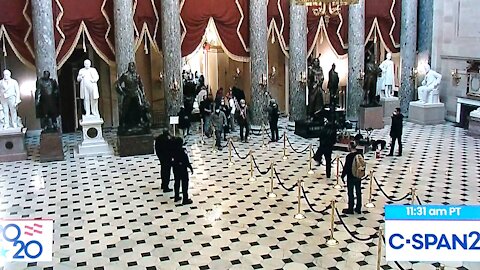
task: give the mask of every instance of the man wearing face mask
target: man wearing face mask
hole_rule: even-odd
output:
[[[248,142],[249,129],[249,125],[248,116],[249,118],[248,112],[248,108],[244,99],[240,99],[240,105],[238,109],[238,121],[240,128],[240,138],[242,142]],[[244,133],[244,128],[245,130],[245,136]]]
[[[214,114],[212,116],[212,120],[215,130],[216,147],[220,150],[221,150],[221,135],[224,128],[227,124],[227,120],[225,115],[223,111],[219,108],[221,107],[216,107],[215,110]]]
[[[224,141],[227,141],[226,134],[230,132],[229,126],[231,115],[231,111],[229,107],[228,103],[225,102],[225,99],[222,99],[220,104],[220,108],[223,113],[225,114],[227,122],[226,122],[224,127],[223,129]]]

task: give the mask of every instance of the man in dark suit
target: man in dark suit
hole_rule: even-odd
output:
[[[175,138],[173,141],[173,149],[172,154],[173,158],[172,161],[174,177],[174,192],[175,196],[174,198],[174,202],[178,202],[183,198],[182,204],[185,205],[192,204],[192,200],[189,198],[188,191],[189,183],[188,168],[193,175],[193,168],[189,160],[189,158],[185,148],[183,148],[183,140],[180,138]],[[182,197],[180,197],[180,184],[182,189]]]
[[[161,167],[161,187],[164,192],[168,192],[173,191],[169,187],[171,168],[172,168],[172,139],[167,129],[162,134],[157,137],[155,141],[155,150],[156,154],[160,161]]]
[[[396,108],[392,116],[391,115],[392,121],[390,135],[392,140],[391,145],[390,152],[387,156],[393,156],[395,145],[395,141],[399,141],[398,142],[399,147],[398,156],[402,156],[402,143],[401,139],[403,130],[403,120],[404,116],[400,113],[400,108]]]
[[[326,176],[328,180],[331,176],[331,158],[334,146],[336,142],[337,138],[337,131],[335,125],[330,120],[321,128],[320,133],[319,140],[320,142],[319,147],[313,158],[320,164],[322,160],[322,156],[325,156],[326,166]]]

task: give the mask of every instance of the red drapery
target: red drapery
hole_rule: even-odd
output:
[[[58,32],[56,36],[57,44],[57,62],[60,67],[66,61],[73,51],[78,42],[83,42],[87,37],[95,50],[103,60],[110,64],[115,61],[114,48],[113,13],[113,1],[101,0],[85,0],[81,1],[55,0],[58,5],[57,24]]]
[[[136,40],[137,38],[136,47],[137,50],[142,44],[142,40],[144,43],[146,37],[150,43],[155,50],[160,51],[161,45],[161,11],[160,0],[135,0],[134,5],[134,17]],[[147,53],[148,47],[143,49],[145,49]]]
[[[196,0],[194,1],[184,1],[181,12],[184,30],[182,37],[182,56],[187,56],[196,50],[201,45],[210,17],[214,21],[217,32],[224,49],[229,56],[235,60],[244,61],[248,60],[249,29],[248,14],[248,0],[224,0],[221,4],[216,0]]]
[[[0,6],[2,10],[0,17],[0,36],[2,40],[2,46],[6,46],[7,41],[19,59],[25,64],[29,66],[33,66],[34,60],[34,53],[31,39],[32,33],[31,14],[31,10],[29,7],[29,1],[25,0],[0,0]],[[2,54],[4,52],[2,47]]]
[[[182,56],[187,56],[201,45],[209,20],[213,20],[223,48],[231,58],[241,61],[248,61],[249,53],[249,0],[223,0],[221,4],[216,0],[179,0],[181,8],[182,42]],[[81,1],[65,0],[53,0],[54,29],[57,52],[57,61],[59,68],[67,60],[77,43],[88,39],[98,54],[109,64],[115,64],[114,39],[113,0],[85,0]],[[22,62],[30,66],[34,65],[33,40],[31,17],[31,6],[29,0],[0,0],[0,5],[5,12],[0,13],[0,37],[12,47],[15,53]],[[401,0],[366,0],[366,40],[375,32],[390,52],[399,52],[400,32]],[[348,7],[343,7],[339,16],[332,16],[328,24],[314,12],[315,7],[309,7],[307,15],[307,45],[310,53],[319,36],[320,31],[325,31],[328,40],[338,55],[346,55],[348,47]],[[134,7],[134,20],[136,32],[137,49],[147,36],[154,49],[161,50],[161,18],[160,5],[162,0],[132,0]],[[289,0],[269,0],[267,10],[267,20],[269,31],[274,31],[284,53],[288,54],[290,23]]]

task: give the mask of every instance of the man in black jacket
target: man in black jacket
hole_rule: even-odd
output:
[[[354,214],[354,188],[356,195],[356,203],[355,212],[359,214],[361,213],[362,201],[361,184],[361,180],[353,175],[352,170],[354,160],[356,155],[362,154],[357,151],[355,142],[350,142],[349,149],[350,147],[350,153],[346,156],[341,178],[344,179],[346,175],[347,177],[348,203],[348,208],[341,211],[345,214]]]
[[[275,99],[271,99],[270,102],[268,110],[268,116],[269,124],[271,132],[271,142],[278,142],[279,136],[278,125],[278,121],[280,113],[278,107],[278,105]]]
[[[388,156],[393,156],[395,145],[395,141],[399,141],[398,142],[399,147],[398,156],[402,156],[402,144],[401,140],[403,129],[403,120],[404,116],[400,113],[400,108],[396,108],[392,116],[391,115],[392,120],[390,134],[392,140],[391,143],[390,154],[389,152]]]
[[[161,167],[161,187],[164,192],[169,192],[173,190],[169,188],[170,174],[172,166],[171,144],[172,140],[168,130],[165,130],[162,134],[157,137],[155,141],[155,150],[156,154],[160,161]]]
[[[181,183],[182,189],[182,193],[183,199],[182,204],[185,205],[191,204],[192,202],[188,195],[189,178],[187,169],[190,169],[193,175],[193,168],[190,162],[185,148],[183,148],[183,140],[180,138],[175,138],[173,144],[173,170],[175,182],[174,183],[174,191],[175,195],[174,200],[176,203],[182,199],[179,193]]]
[[[334,146],[336,142],[337,137],[335,125],[331,122],[327,122],[321,129],[319,138],[320,144],[318,149],[314,156],[314,160],[320,163],[322,159],[322,155],[325,156],[326,166],[326,176],[328,180],[331,176],[331,158]]]

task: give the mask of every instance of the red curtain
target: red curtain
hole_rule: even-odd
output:
[[[145,38],[145,34],[149,35],[149,41],[152,42],[152,46],[157,50],[160,50],[161,46],[161,11],[160,0],[136,0],[134,6],[135,7],[134,14],[134,20],[136,33],[137,43],[138,48],[142,45],[141,43]],[[142,32],[145,25],[147,34]]]
[[[272,29],[270,30],[276,32],[274,31],[278,30],[279,37],[278,37],[282,50],[286,53],[288,49],[288,41],[290,36],[289,29],[290,22],[289,9],[289,0],[270,0],[268,4],[267,11],[267,19],[268,27],[273,27],[272,22],[274,22],[277,29]]]
[[[182,56],[186,56],[192,53],[200,44],[205,33],[210,18],[213,18],[219,36],[229,55],[235,58],[244,58],[249,56],[247,50],[249,42],[248,0],[225,0],[220,4],[215,0],[196,0],[194,1],[185,1],[181,11],[181,15],[185,29],[183,33],[182,52]]]
[[[31,13],[31,9],[29,9],[28,2],[27,0],[0,0],[0,6],[2,10],[0,14],[0,23],[2,39],[10,45],[19,59],[25,64],[30,66],[34,66],[34,55],[31,36],[32,36]]]
[[[113,1],[101,0],[86,0],[78,1],[60,0],[60,5],[55,13],[57,13],[58,27],[60,32],[56,36],[58,42],[57,53],[57,62],[60,66],[66,61],[73,51],[78,42],[83,42],[82,27],[86,27],[85,38],[89,38],[92,45],[101,58],[108,63],[111,64],[115,61],[114,48],[113,10]]]

